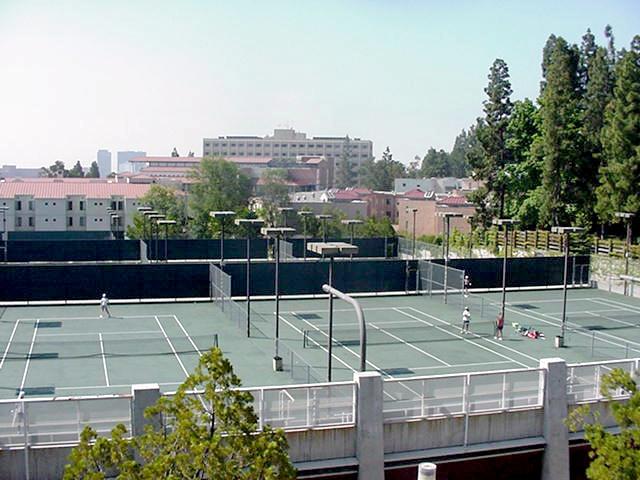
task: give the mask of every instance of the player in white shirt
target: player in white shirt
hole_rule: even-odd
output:
[[[461,334],[465,334],[470,333],[469,328],[471,317],[469,307],[465,307],[465,308],[462,315],[462,325]]]
[[[109,310],[109,301],[106,295],[106,293],[103,293],[100,302],[101,313],[100,318],[103,318],[105,313],[106,314],[108,318],[112,318]]]

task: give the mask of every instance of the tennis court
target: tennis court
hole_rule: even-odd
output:
[[[280,304],[280,331],[279,354],[284,358],[284,372],[274,372],[271,363],[274,352],[274,300],[253,302],[251,338],[214,303],[152,303],[112,305],[113,318],[100,318],[98,305],[7,307],[0,319],[0,398],[14,398],[21,389],[29,396],[67,396],[129,393],[131,383],[159,383],[163,391],[173,391],[194,368],[201,353],[217,342],[246,386],[279,385],[325,381],[327,377],[327,347],[328,299],[283,299]],[[394,378],[528,367],[537,367],[540,358],[559,356],[572,363],[640,356],[640,300],[592,289],[576,289],[568,291],[566,348],[554,348],[554,337],[559,334],[562,310],[562,290],[533,290],[508,293],[503,342],[494,338],[493,322],[499,309],[500,293],[450,295],[445,305],[441,295],[379,296],[358,298],[365,311],[368,338],[367,369],[381,371],[386,378]],[[349,380],[359,365],[359,337],[353,309],[341,300],[334,300],[333,380]],[[534,339],[517,334],[512,322],[544,332],[545,338]],[[471,334],[460,334],[461,314],[464,304],[471,309]]]

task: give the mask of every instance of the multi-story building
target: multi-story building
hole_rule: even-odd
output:
[[[306,192],[298,192],[290,195],[292,206],[297,209],[308,209],[316,213],[322,213],[329,205],[332,209],[342,211],[348,218],[374,218],[378,219],[387,218],[394,224],[396,220],[396,201],[394,192],[374,191],[364,188],[349,188],[347,189],[331,189]]]
[[[133,221],[133,217],[140,205],[139,199],[148,191],[150,185],[138,184],[114,183],[99,180],[77,179],[70,181],[66,179],[43,179],[39,181],[14,181],[0,182],[0,205],[8,208],[6,212],[6,228],[8,232],[20,232],[23,237],[29,232],[124,232]],[[112,213],[118,216],[112,223],[111,218]],[[115,213],[106,212],[110,209]]]
[[[99,170],[100,178],[106,178],[112,171],[112,159],[111,152],[107,150],[102,149],[97,151],[97,160],[96,160]]]
[[[424,192],[432,192],[437,194],[441,194],[445,193],[449,194],[456,193],[463,194],[475,190],[481,186],[481,182],[468,178],[442,177],[433,177],[429,178],[398,178],[394,180],[394,190],[399,193],[404,193],[418,188]]]
[[[3,165],[0,169],[0,178],[35,178],[39,176],[40,170],[39,168],[20,168],[14,165]]]
[[[117,173],[130,172],[136,172],[134,165],[130,163],[131,160],[138,157],[145,157],[147,152],[139,151],[122,151],[117,153]]]
[[[220,156],[231,160],[235,157],[268,157],[276,159],[295,159],[301,156],[307,156],[324,157],[328,162],[330,186],[333,186],[334,170],[339,164],[347,144],[346,137],[314,137],[308,138],[305,133],[297,132],[293,129],[274,129],[273,135],[264,137],[254,136],[223,136],[203,139],[203,156]],[[357,172],[362,164],[367,160],[373,157],[373,141],[353,137],[349,142],[349,155],[354,171]]]

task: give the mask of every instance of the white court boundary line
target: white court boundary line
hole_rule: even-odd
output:
[[[602,298],[604,299],[590,299],[590,301],[597,304],[606,306],[610,307],[614,307],[618,309],[618,311],[624,311],[634,313],[640,313],[640,308],[633,305],[628,305],[621,302],[616,301]]]
[[[38,319],[44,321],[51,321],[80,320],[105,320],[105,318],[92,316],[84,316],[80,317],[51,317],[25,318],[21,318],[18,320],[25,321],[34,321]],[[174,315],[168,314],[159,314],[157,315],[151,314],[147,315],[137,315],[121,316],[113,315],[109,318],[117,320],[120,319],[138,319],[147,318],[152,320],[156,317],[170,317]]]
[[[33,349],[39,325],[39,319],[37,319],[34,327],[34,331],[31,342],[30,347],[25,366],[22,379],[19,391],[23,391],[27,375]]]
[[[162,333],[157,330],[139,330],[137,331],[124,331],[102,332],[92,332],[82,333],[78,332],[60,333],[40,334],[39,338],[45,337],[68,336],[79,336],[90,335],[88,336],[97,335],[116,335],[139,334],[156,334],[160,335]]]
[[[529,366],[497,351],[475,342],[471,342],[469,339],[426,321],[401,310],[397,309],[398,312],[415,319],[435,328],[484,350],[488,351],[494,354],[526,368],[530,368]],[[419,310],[413,307],[404,307],[427,317],[453,327],[458,327],[452,324],[427,313]],[[539,360],[500,344],[495,343],[496,345],[528,358],[539,363]],[[472,332],[470,333],[477,338],[486,340],[490,343],[495,344],[493,342]]]
[[[387,331],[373,323],[369,323],[370,326],[397,340],[402,344],[415,350],[435,360],[440,363],[444,366],[451,367],[452,365],[436,356],[425,351],[418,347],[412,343],[410,343],[403,339]]]
[[[191,344],[195,349],[198,353],[200,357],[202,354],[194,342],[191,336],[188,334],[183,325],[180,321],[176,315],[172,315],[172,316],[175,320],[187,339],[188,339]]]
[[[167,335],[158,318],[158,316],[154,316],[155,319],[165,338],[171,349],[174,354],[175,357],[186,376],[188,378],[189,374],[181,360],[178,355],[172,343]]]
[[[105,355],[102,333],[99,333],[99,339],[101,351],[102,360],[104,373],[105,376],[106,386],[110,386],[109,378],[108,373]]]
[[[13,339],[19,323],[21,319],[17,319],[15,323],[11,334],[5,350],[3,354],[2,359],[0,362],[0,369],[3,367],[6,357],[10,348],[11,343]]]

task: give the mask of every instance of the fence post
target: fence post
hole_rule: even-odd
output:
[[[380,372],[354,372],[354,379],[356,386],[356,429],[357,435],[356,452],[359,464],[358,473],[358,480],[384,480],[384,453],[383,430],[383,382]]]
[[[161,424],[161,420],[159,417],[149,418],[145,418],[144,413],[147,408],[155,404],[160,397],[160,390],[158,384],[139,384],[131,386],[131,391],[133,397],[131,401],[131,413],[132,435],[138,436],[143,434],[145,425],[152,425],[158,429]]]
[[[568,429],[564,422],[567,417],[568,406],[567,389],[567,366],[565,361],[559,358],[540,359],[540,368],[545,370],[546,376],[544,387],[544,407],[543,432],[546,443],[541,480],[569,480],[569,446]]]

